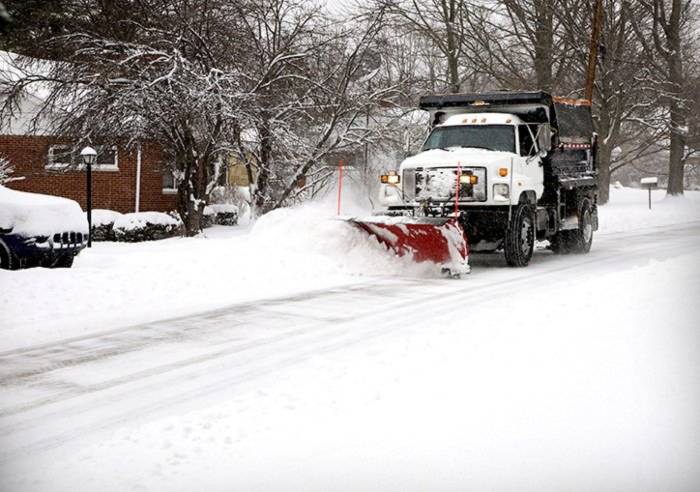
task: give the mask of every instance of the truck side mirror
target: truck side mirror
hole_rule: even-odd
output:
[[[551,128],[549,124],[541,124],[537,135],[538,141],[538,146],[541,151],[549,152],[551,149],[551,141],[552,139]]]

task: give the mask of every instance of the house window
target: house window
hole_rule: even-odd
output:
[[[177,179],[174,171],[167,166],[163,168],[162,175],[162,192],[168,194],[177,193]]]
[[[118,167],[118,154],[116,146],[98,146],[96,149],[98,153],[96,161],[96,168]]]
[[[53,145],[49,147],[48,156],[48,162],[47,167],[52,168],[64,168],[77,165],[76,159],[77,155],[73,148],[67,145]]]
[[[82,170],[84,167],[80,153],[80,149],[69,145],[53,145],[49,147],[46,168],[56,170]],[[97,153],[96,163],[92,167],[93,170],[100,171],[118,171],[118,152],[116,146],[104,146],[94,146]]]

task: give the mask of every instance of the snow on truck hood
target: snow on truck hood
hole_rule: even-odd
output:
[[[510,161],[510,159],[516,155],[509,152],[497,151],[475,148],[451,148],[447,150],[435,149],[421,152],[404,160],[401,165],[401,169],[420,167],[434,167],[455,166],[459,163],[463,167],[478,166],[482,166],[490,164],[502,164]]]
[[[11,233],[26,236],[49,236],[56,233],[69,232],[77,232],[88,233],[88,228],[86,216],[76,201],[69,199],[42,194],[23,192],[0,186],[0,229],[11,229]]]

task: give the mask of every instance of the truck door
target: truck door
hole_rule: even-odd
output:
[[[538,154],[539,150],[535,136],[537,129],[537,125],[520,124],[518,127],[519,157],[516,158],[514,178],[517,178],[514,187],[513,200],[517,200],[523,191],[534,191],[537,201],[542,196],[544,181],[544,172],[541,158]]]

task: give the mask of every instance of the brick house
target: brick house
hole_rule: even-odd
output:
[[[53,137],[40,125],[35,129],[29,130],[29,120],[39,107],[42,101],[35,97],[29,97],[23,103],[18,117],[0,127],[0,154],[8,158],[15,170],[15,175],[25,179],[10,182],[7,186],[19,190],[61,196],[75,200],[86,209],[86,174],[79,157],[80,149],[73,148],[69,139]],[[93,145],[98,151],[98,161],[93,167],[93,208],[114,210],[124,213],[138,211],[168,211],[176,209],[176,192],[172,175],[164,169],[162,149],[158,145],[146,143],[127,149],[123,145],[110,146]]]

